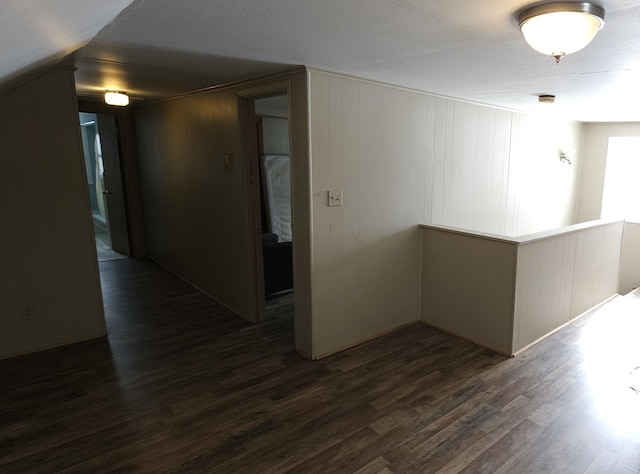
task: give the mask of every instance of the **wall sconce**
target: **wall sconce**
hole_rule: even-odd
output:
[[[561,151],[560,154],[560,159],[561,163],[564,163],[570,165],[572,164],[571,157],[572,159],[575,153],[575,150],[568,150],[566,151]]]
[[[127,94],[123,92],[117,91],[106,91],[104,97],[105,102],[109,105],[118,106],[127,106],[129,103],[129,98]]]
[[[604,18],[605,12],[603,8],[588,2],[554,2],[533,6],[523,11],[518,18],[520,28],[528,44],[537,51],[543,54],[553,56],[557,63],[566,55],[580,50],[589,44],[604,25]]]

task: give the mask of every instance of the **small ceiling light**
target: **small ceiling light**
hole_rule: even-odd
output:
[[[589,44],[604,25],[604,18],[605,12],[603,8],[588,2],[556,2],[537,5],[523,11],[518,18],[520,28],[528,44],[537,51],[543,54],[553,56],[558,64],[562,57],[580,50]]]
[[[129,98],[126,93],[117,91],[106,91],[104,97],[105,101],[108,105],[119,106],[127,106],[129,103]]]
[[[539,103],[544,103],[553,104],[555,101],[555,96],[553,95],[539,95],[538,98]]]

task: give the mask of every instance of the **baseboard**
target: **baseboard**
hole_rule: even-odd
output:
[[[513,352],[513,356],[516,356],[521,353],[538,343],[560,330],[569,325],[573,323],[579,319],[595,310],[605,304],[611,301],[620,295],[616,293],[598,304],[581,313],[577,316],[568,321],[554,329],[537,339],[518,350]]]

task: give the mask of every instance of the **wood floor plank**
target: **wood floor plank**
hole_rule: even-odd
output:
[[[635,342],[640,324],[640,293],[611,301],[511,360],[417,322],[321,361],[308,361],[294,352],[293,295],[280,295],[270,301],[267,320],[252,326],[150,261],[125,259],[100,263],[109,337],[0,361],[0,472],[192,472],[241,473],[324,472],[339,473],[472,472],[640,473],[640,396],[627,386],[628,372],[640,364],[640,346]]]

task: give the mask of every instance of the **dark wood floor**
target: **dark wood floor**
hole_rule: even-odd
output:
[[[109,338],[0,361],[0,472],[210,472],[221,473],[294,472],[367,473],[498,472],[619,473],[640,472],[640,396],[630,388],[630,371],[640,364],[640,298],[619,298],[511,360],[417,323],[322,361],[306,361],[294,352],[291,310],[286,304],[275,305],[269,321],[250,326],[149,261],[121,260],[101,263]]]

